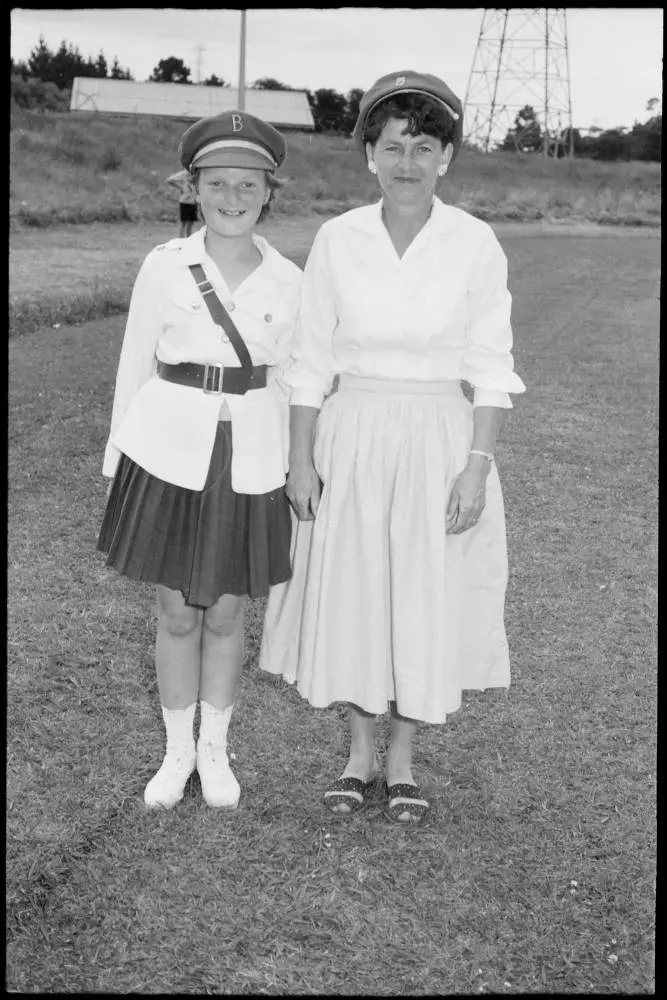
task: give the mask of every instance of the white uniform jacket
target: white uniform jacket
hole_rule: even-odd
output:
[[[110,433],[103,464],[103,475],[113,477],[121,451],[155,477],[191,490],[202,490],[207,476],[222,402],[226,402],[231,414],[233,439],[232,486],[236,493],[261,494],[280,487],[285,481],[288,457],[288,391],[280,381],[280,369],[291,349],[302,271],[259,236],[252,237],[263,258],[261,265],[231,293],[215,264],[205,251],[204,227],[187,239],[174,239],[153,249],[145,258],[134,285],[117,374]],[[156,376],[156,363],[218,363],[239,368],[240,362],[223,329],[215,324],[187,265],[201,263],[219,298],[229,312],[249,350],[254,365],[272,365],[266,387],[241,394],[208,395],[200,389],[170,383]]]
[[[402,257],[397,254],[381,216],[382,202],[354,209],[324,223],[318,231],[305,268],[292,359],[283,376],[291,388],[290,403],[320,408],[337,373],[396,380],[464,380],[474,387],[474,404],[511,408],[509,393],[523,393],[526,386],[513,370],[511,312],[511,297],[507,284],[507,259],[490,226],[460,209],[447,205],[435,196],[431,215]]]

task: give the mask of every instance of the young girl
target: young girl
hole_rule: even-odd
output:
[[[205,226],[195,234],[154,248],[144,260],[134,287],[117,375],[110,433],[102,473],[112,478],[98,544],[109,565],[130,578],[157,585],[158,613],[156,668],[166,734],[166,751],[162,765],[144,791],[146,806],[171,808],[181,799],[190,774],[197,768],[205,801],[210,807],[237,807],[240,786],[230,768],[226,748],[227,731],[243,662],[243,610],[246,597],[266,595],[271,585],[288,580],[290,573],[290,515],[284,487],[287,466],[288,424],[286,397],[275,374],[289,353],[302,272],[253,231],[264,215],[278,185],[273,172],[285,160],[285,140],[269,123],[236,110],[197,122],[184,133],[178,150],[183,167],[191,172]],[[192,725],[198,699],[202,710],[199,737],[195,748]]]
[[[167,177],[165,183],[179,190],[179,215],[180,227],[179,236],[183,238],[191,235],[194,224],[198,221],[197,208],[197,195],[190,171],[183,169]]]

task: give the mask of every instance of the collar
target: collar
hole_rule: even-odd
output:
[[[290,261],[285,258],[263,237],[254,233],[253,242],[262,255],[262,263],[259,268],[267,271],[272,278],[290,283],[294,280],[293,266]],[[210,259],[207,253],[204,240],[207,227],[203,226],[190,236],[178,241],[180,245],[179,263],[185,266],[198,263],[203,264]]]
[[[180,262],[187,266],[193,264],[202,264],[205,260],[207,256],[204,242],[205,226],[203,226],[190,236],[181,240],[181,253],[179,257]]]
[[[460,210],[446,204],[434,195],[430,215],[420,232],[426,236],[439,236],[449,233],[459,227]],[[349,214],[348,222],[354,228],[372,235],[377,235],[386,231],[382,218],[383,199],[379,202],[353,210]]]

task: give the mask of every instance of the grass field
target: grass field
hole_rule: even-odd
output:
[[[136,274],[143,258],[157,243],[166,241],[178,235],[178,227],[173,222],[154,225],[125,223],[74,225],[41,229],[22,229],[11,234],[9,328],[11,336],[30,332],[44,325],[64,324],[126,312]],[[322,218],[284,217],[279,220],[270,219],[258,229],[277,247],[285,246],[300,266],[304,264],[317,227],[322,223]]]
[[[28,333],[46,325],[55,326],[124,313],[128,309],[132,286],[142,259],[156,243],[166,241],[177,235],[177,229],[172,222],[153,225],[128,223],[73,225],[43,229],[22,229],[11,233],[9,327],[10,336]],[[317,229],[323,222],[322,217],[282,216],[268,219],[259,229],[275,246],[303,266]],[[549,235],[561,238],[573,233],[590,238],[603,238],[609,229],[589,224],[556,224],[499,222],[492,225],[501,239],[522,234],[527,238]],[[630,227],[614,227],[612,231],[617,239],[633,238],[638,231]],[[658,230],[652,230],[653,237],[657,238]]]
[[[237,813],[220,815],[203,807],[195,776],[183,804],[170,814],[146,814],[141,791],[162,756],[162,733],[153,662],[154,602],[151,591],[107,572],[94,548],[106,490],[100,472],[123,325],[122,315],[38,330],[10,341],[9,463],[7,847],[7,989],[14,992],[119,992],[261,995],[430,995],[496,993],[652,994],[654,987],[655,770],[658,313],[660,250],[659,233],[553,235],[531,228],[502,232],[515,304],[516,363],[529,388],[511,415],[497,455],[507,509],[511,573],[506,616],[514,676],[510,691],[470,695],[445,728],[424,727],[416,752],[416,771],[434,805],[431,826],[413,833],[388,826],[376,808],[347,824],[331,823],[319,800],[324,786],[344,765],[346,752],[339,711],[313,711],[286,685],[258,673],[257,661],[263,602],[250,602],[245,675],[229,735],[243,794]],[[21,244],[14,265],[32,251],[45,289],[70,281],[68,302],[84,301],[96,276],[95,233],[70,238],[79,266],[62,268],[56,248],[71,236],[63,229],[57,236]],[[308,233],[283,231],[282,249],[299,259]],[[137,260],[163,235],[133,227]]]

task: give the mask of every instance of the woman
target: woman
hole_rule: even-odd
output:
[[[387,818],[398,823],[422,822],[429,808],[412,774],[412,744],[420,722],[440,724],[461,705],[461,690],[508,686],[509,662],[503,619],[507,561],[502,495],[493,455],[509,395],[525,390],[513,367],[506,259],[489,225],[435,197],[436,181],[446,173],[462,141],[461,101],[437,77],[407,71],[380,78],[362,99],[353,138],[380,186],[382,200],[324,223],[317,234],[305,270],[292,361],[284,377],[290,386],[290,455],[287,493],[299,518],[291,582],[272,591],[268,605],[261,666],[295,680],[300,693],[315,707],[347,702],[351,744],[347,768],[325,793],[325,803],[334,815],[347,818],[366,805],[379,764],[374,751],[375,717],[391,709],[391,740],[385,764]],[[461,391],[462,378],[474,388],[473,407]]]
[[[284,493],[288,431],[286,396],[276,381],[277,368],[288,357],[302,272],[253,231],[264,215],[278,183],[273,173],[285,157],[285,140],[269,123],[236,110],[197,122],[184,133],[179,150],[182,164],[192,175],[205,226],[188,239],[175,239],[149,252],[135,282],[118,370],[109,438],[102,473],[113,478],[97,548],[108,554],[107,564],[130,578],[157,585],[158,610],[156,670],[166,734],[166,753],[161,767],[145,788],[145,805],[172,808],[182,797],[188,779],[196,765],[208,806],[235,808],[241,795],[238,782],[230,768],[226,748],[227,731],[243,662],[243,612],[246,596],[265,595],[271,585],[289,579],[290,509]],[[195,749],[193,723],[197,699],[201,710],[199,738]]]

